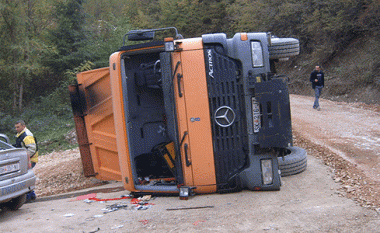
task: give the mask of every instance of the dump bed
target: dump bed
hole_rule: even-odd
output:
[[[79,145],[85,174],[87,176],[94,176],[101,180],[121,180],[121,176],[116,141],[116,136],[114,122],[112,103],[112,98],[110,84],[110,73],[108,67],[80,73],[77,75],[78,85],[70,87],[70,92],[73,108]]]

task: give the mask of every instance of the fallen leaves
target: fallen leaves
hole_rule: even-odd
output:
[[[344,159],[323,146],[315,144],[303,137],[297,132],[293,130],[294,138],[294,144],[300,147],[307,149],[309,155],[315,156],[323,161],[325,165],[329,166],[332,170],[334,174],[333,179],[334,181],[343,184],[339,191],[339,195],[352,199],[359,203],[361,206],[373,209],[379,209],[380,205],[380,186],[379,182],[367,177],[356,165],[349,162]]]

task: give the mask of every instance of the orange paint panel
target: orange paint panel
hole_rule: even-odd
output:
[[[90,146],[91,156],[95,173],[96,173],[96,178],[103,180],[121,180],[120,168],[119,167],[118,153],[116,147],[116,139],[112,106],[112,98],[110,88],[110,73],[109,68],[101,68],[103,69],[92,70],[78,74],[78,82],[85,95],[87,106],[86,114],[84,118],[89,142],[91,142]]]
[[[189,149],[191,153],[194,185],[216,185],[214,159],[211,127],[209,107],[207,85],[204,62],[198,62],[204,60],[204,55],[203,50],[195,50],[193,51],[186,51],[182,53],[182,65],[184,80],[184,84],[188,125],[189,135]],[[195,120],[191,121],[191,119],[199,119]]]
[[[108,166],[102,166],[100,169],[100,174],[102,174],[101,178],[103,178],[100,180],[116,180],[113,177],[115,176],[115,172],[113,172],[117,169],[119,169],[120,170],[118,166],[115,166],[113,167],[109,165],[113,165],[111,164],[107,164]],[[121,176],[120,172],[118,175]],[[113,158],[116,159],[118,158]]]
[[[185,185],[193,185],[197,187],[196,192],[216,192],[216,183],[211,126],[209,111],[207,85],[204,60],[204,55],[201,38],[185,40],[179,45],[183,49],[180,54],[181,66],[181,70],[183,77],[181,84],[181,89],[184,94],[181,99],[176,91],[177,110],[180,133],[181,136],[186,130],[189,134],[184,142],[188,144],[188,158],[192,165],[187,168],[185,154],[182,146],[181,150],[184,171]],[[178,53],[177,56],[173,55],[173,66],[178,58]],[[193,119],[200,119],[191,121]]]
[[[82,72],[77,74],[78,83],[88,86],[92,84],[100,79],[102,79],[107,76],[109,76],[109,68],[107,67],[103,68],[88,71]]]
[[[212,185],[207,185],[203,186],[199,185],[195,186],[197,187],[195,191],[197,193],[215,193],[217,189],[216,184]]]
[[[107,124],[109,126],[113,125],[112,124],[109,119],[109,115],[113,114],[112,109],[112,98],[110,97],[101,102],[103,103],[101,104],[97,104],[95,108],[89,108],[87,111],[87,115],[90,120],[91,118],[91,124],[92,126],[96,124],[98,124],[98,128],[100,128],[99,126],[103,126]],[[101,131],[102,130],[106,130],[110,132],[110,133],[114,133],[116,131],[113,129],[107,129],[101,128]]]
[[[174,41],[180,46],[178,47],[184,51],[193,50],[203,49],[203,43],[201,38],[191,38],[193,39],[178,40]]]
[[[103,68],[101,69],[93,70],[81,73],[78,76],[78,83],[83,84],[86,94],[86,99],[88,108],[92,108],[96,105],[101,103],[108,98],[111,98],[111,91],[109,87],[109,68]]]
[[[98,161],[100,161],[99,165],[98,163],[99,169],[99,173],[97,177],[101,180],[120,180],[121,175],[120,172],[120,168],[118,163],[115,163],[115,161],[118,161],[118,154],[113,151],[112,152],[112,148],[108,148],[108,150],[103,148],[98,144],[95,146],[96,156],[98,157]],[[114,179],[117,177],[119,179]]]
[[[106,117],[101,120],[97,121],[94,118],[94,123],[92,126],[92,130],[97,133],[104,137],[109,137],[116,138],[115,131],[113,115],[113,112],[111,112],[107,114],[107,117]]]
[[[248,36],[247,33],[241,33],[240,36],[242,41],[247,41],[248,40]]]
[[[117,145],[118,157],[122,179],[125,189],[132,191],[136,190],[133,183],[133,179],[132,172],[130,166],[130,158],[126,128],[126,120],[124,110],[123,90],[122,86],[121,67],[121,57],[123,52],[117,52],[112,54],[110,58],[110,67],[111,77],[110,84],[111,84],[113,108],[116,137]]]
[[[177,118],[178,124],[179,140],[181,140],[186,131],[188,132],[187,122],[186,105],[184,95],[186,95],[183,90],[184,90],[183,85],[183,79],[181,82],[181,89],[183,93],[183,97],[179,97],[179,93],[177,88],[174,88],[176,100]],[[193,180],[192,167],[186,165],[184,145],[189,144],[189,140],[188,136],[186,136],[181,147],[181,151],[182,159],[181,157],[183,173],[184,181],[185,185],[190,185],[190,186],[194,184]],[[174,53],[172,57],[173,71],[178,61],[181,61],[180,53]],[[182,64],[178,67],[177,74],[182,74]],[[175,78],[173,86],[178,88],[178,82],[177,78]],[[189,153],[190,159],[191,161],[191,155]]]

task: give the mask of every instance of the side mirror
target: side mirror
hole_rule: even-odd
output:
[[[5,142],[9,144],[10,142],[9,138],[4,134],[0,134],[0,140]]]
[[[138,41],[149,40],[153,40],[155,35],[155,31],[174,30],[175,32],[175,38],[178,39],[183,39],[183,36],[179,34],[178,35],[178,30],[174,27],[168,27],[166,28],[150,29],[134,30],[130,31],[126,34],[124,35],[123,40],[123,46],[125,46],[126,41],[126,37],[128,41]]]
[[[154,38],[154,31],[138,30],[133,30],[128,33],[128,40],[131,41],[138,41],[149,40],[153,40]]]

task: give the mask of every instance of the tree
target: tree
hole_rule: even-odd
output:
[[[55,17],[56,28],[50,30],[47,38],[50,42],[53,49],[45,54],[43,62],[46,66],[50,67],[56,75],[61,76],[66,70],[75,68],[76,67],[89,58],[81,48],[85,47],[86,43],[86,35],[84,30],[85,16],[82,4],[84,0],[66,0],[68,1],[57,2],[54,7],[53,14]]]
[[[36,0],[5,0],[0,4],[1,26],[1,31],[8,33],[2,33],[1,40],[3,45],[0,65],[4,73],[2,75],[3,82],[9,82],[8,90],[13,92],[13,102],[12,107],[15,112],[16,108],[20,111],[22,111],[25,88],[33,75],[41,71],[41,67],[38,61],[38,57],[45,44],[38,38],[38,34],[41,24],[36,22]]]
[[[206,33],[223,32],[230,33],[228,18],[226,10],[225,11],[227,5],[226,1],[216,0],[203,1],[201,0],[160,0],[160,14],[159,21],[161,26],[175,26],[179,31],[182,34],[186,37],[196,37]]]
[[[160,9],[159,0],[126,0],[125,9],[125,14],[130,20],[131,24],[135,26],[140,29],[155,28],[159,27],[160,23],[159,21],[160,13]]]
[[[123,36],[132,29],[129,18],[125,13],[127,7],[124,1],[116,0],[89,0],[84,4],[84,8],[87,12],[85,30],[87,34],[87,45],[81,49],[90,57],[96,68],[101,67],[108,66],[110,55],[121,47],[123,42]]]

